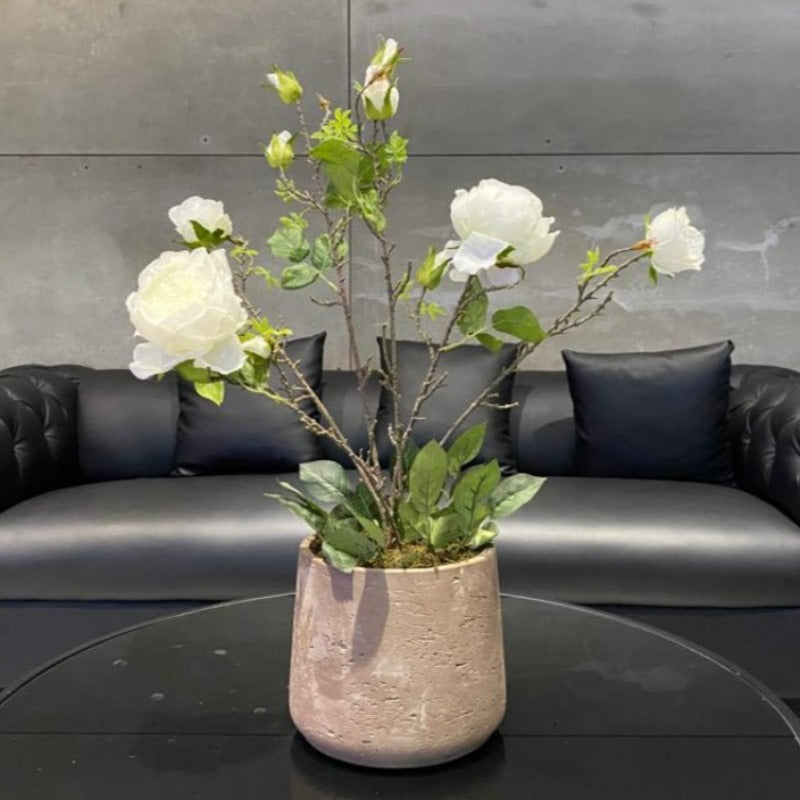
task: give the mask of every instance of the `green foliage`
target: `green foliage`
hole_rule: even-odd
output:
[[[311,134],[310,138],[319,141],[329,140],[340,141],[346,143],[352,143],[356,141],[358,136],[358,128],[351,118],[351,113],[350,109],[335,108],[332,113],[331,117],[321,126],[319,130]]]
[[[534,497],[546,482],[544,478],[536,477],[522,473],[519,473],[503,479],[488,497],[488,502],[493,518],[499,519],[513,514]]]
[[[381,207],[381,204],[378,193],[373,188],[356,195],[355,199],[357,208],[360,215],[366,222],[380,234],[386,227],[386,218]]]
[[[448,458],[448,471],[451,476],[457,476],[464,466],[476,458],[482,446],[486,431],[486,421],[467,429],[454,441],[447,454]]]
[[[436,259],[436,251],[434,247],[430,247],[426,256],[417,271],[415,278],[417,282],[427,290],[433,290],[437,288],[440,283],[447,265],[447,261],[443,259],[437,266]]]
[[[214,379],[209,369],[194,366],[192,361],[184,361],[175,368],[176,372],[185,380],[194,383],[207,383]]]
[[[314,267],[320,271],[325,271],[331,268],[334,262],[333,253],[329,236],[325,234],[315,239],[311,252],[311,261]]]
[[[347,500],[351,492],[351,488],[344,468],[337,462],[326,460],[318,460],[301,464],[299,468],[299,478],[314,498],[321,502],[330,502],[339,503]]]
[[[433,301],[423,301],[419,303],[419,311],[420,315],[426,317],[431,320],[441,317],[446,316],[447,311],[444,307]]]
[[[393,131],[390,136],[384,147],[384,152],[388,165],[400,165],[406,162],[408,157],[407,146],[409,140],[399,135],[397,131]]]
[[[351,573],[358,563],[357,558],[334,548],[327,541],[323,539],[321,549],[323,555],[328,563],[332,566],[345,573]]]
[[[330,184],[329,191],[332,201],[339,201],[347,205],[356,203],[362,189],[368,189],[372,183],[371,161],[367,156],[350,144],[339,139],[325,139],[311,149],[309,154],[312,158],[321,162],[323,171]]]
[[[223,380],[212,380],[205,382],[194,382],[194,388],[197,394],[218,406],[222,404],[225,394],[225,384]]]
[[[454,510],[464,518],[466,530],[473,532],[489,516],[490,510],[487,502],[490,495],[498,485],[501,479],[500,469],[497,461],[493,460],[487,463],[470,468],[457,479],[452,492],[452,502]]]
[[[510,308],[498,310],[492,317],[492,325],[495,330],[512,336],[525,343],[539,343],[546,337],[538,320],[530,310],[523,306],[515,306]]]
[[[658,282],[658,273],[655,268],[652,264],[649,267],[648,274],[651,281],[654,286],[657,286]]]
[[[468,280],[465,288],[460,310],[457,317],[457,324],[462,333],[468,336],[475,334],[485,326],[488,304],[488,297],[479,279],[472,275]]]
[[[280,226],[267,241],[268,246],[275,257],[283,260],[287,260],[293,263],[300,263],[309,256],[310,246],[300,225],[283,222],[288,218],[283,217]]]
[[[598,246],[587,251],[586,259],[580,266],[581,274],[578,280],[578,285],[583,286],[594,278],[614,273],[620,268],[618,266],[609,264],[601,266],[600,250]]]
[[[320,271],[307,263],[304,262],[299,264],[295,264],[284,268],[281,274],[280,283],[281,288],[289,290],[295,290],[304,288],[315,282],[320,275]]]
[[[193,242],[183,242],[187,248],[192,250],[198,248],[203,247],[209,250],[216,249],[224,243],[229,240],[229,236],[220,229],[210,231],[201,224],[195,220],[189,220],[195,234],[197,241]]]
[[[437,441],[431,439],[418,453],[408,474],[408,485],[411,503],[417,511],[426,514],[431,514],[436,508],[443,489],[448,472],[448,454]]]
[[[488,333],[478,333],[476,336],[477,341],[492,352],[499,352],[503,345],[503,341]]]

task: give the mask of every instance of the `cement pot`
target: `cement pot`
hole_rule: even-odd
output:
[[[494,548],[484,550],[468,561],[432,569],[355,569],[350,575],[340,572],[312,553],[309,538],[301,544],[298,564],[289,689],[290,714],[297,728],[310,744],[327,755],[356,765],[387,768],[423,767],[450,761],[471,752],[485,742],[503,719],[506,701],[505,674],[497,566]]]

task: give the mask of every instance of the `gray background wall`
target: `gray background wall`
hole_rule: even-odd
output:
[[[558,367],[560,346],[600,350],[661,349],[732,337],[737,360],[800,366],[796,332],[800,314],[800,10],[794,0],[629,2],[621,0],[438,0],[226,0],[3,0],[0,52],[0,367],[28,361],[123,366],[134,343],[123,304],[141,268],[170,245],[173,232],[165,211],[191,193],[222,199],[240,229],[260,245],[280,211],[258,143],[293,122],[292,113],[259,87],[272,61],[296,70],[305,86],[340,102],[347,97],[349,63],[360,80],[379,33],[399,39],[413,60],[402,68],[399,129],[412,140],[412,158],[392,208],[391,233],[398,244],[398,264],[449,237],[448,205],[454,190],[491,176],[532,187],[563,232],[551,254],[531,270],[523,298],[547,320],[570,300],[575,266],[588,246],[614,247],[637,239],[644,212],[684,204],[708,238],[705,270],[652,289],[643,274],[627,277],[606,317],[545,347],[537,364]],[[357,320],[364,343],[373,341],[380,308],[377,260],[372,242],[356,231],[354,238]],[[296,295],[280,299],[280,310],[299,334],[329,327],[328,366],[346,366],[346,353],[337,320]]]

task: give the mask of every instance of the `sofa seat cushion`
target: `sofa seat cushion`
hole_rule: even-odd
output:
[[[773,507],[754,496],[732,487],[690,482],[580,477],[551,477],[533,501],[510,518],[502,520],[498,548],[502,590],[508,592],[589,604],[624,604],[648,606],[757,607],[800,605],[800,528]]]
[[[550,478],[535,499],[512,517],[502,520],[498,545],[502,589],[507,592],[592,604],[725,607],[800,606],[800,529],[770,505],[749,494],[729,487],[687,482],[575,477]],[[294,475],[237,475],[123,480],[59,489],[30,499],[0,514],[0,600],[221,600],[293,590],[297,547],[308,529],[290,512],[262,495],[266,491],[278,491],[277,481]]]
[[[83,600],[221,600],[293,590],[297,548],[307,529],[301,520],[262,493],[277,490],[277,479],[293,479],[293,475],[229,475],[221,476],[147,478],[96,483],[52,491],[27,500],[0,514],[0,599]]]

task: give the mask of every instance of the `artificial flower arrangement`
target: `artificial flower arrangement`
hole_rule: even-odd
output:
[[[702,267],[704,236],[691,225],[684,208],[670,208],[646,223],[643,239],[602,256],[595,247],[578,269],[575,300],[555,319],[544,325],[529,308],[515,303],[489,313],[489,293],[513,291],[525,278],[525,269],[547,255],[558,235],[539,198],[526,188],[487,178],[469,190],[457,189],[449,210],[457,238],[420,256],[417,266],[395,267],[386,213],[408,157],[408,140],[389,127],[399,104],[397,72],[405,58],[395,39],[383,40],[359,85],[353,109],[340,107],[318,95],[319,119],[314,127],[307,122],[302,103],[304,89],[293,73],[276,68],[266,78],[280,101],[297,109],[298,129],[273,134],[264,157],[277,173],[275,193],[288,207],[266,244],[281,266],[278,276],[257,263],[258,252],[236,231],[221,202],[193,196],[168,211],[186,249],[164,252],[140,273],[137,291],[128,296],[127,307],[140,342],[135,348],[131,371],[142,380],[174,369],[210,402],[223,403],[226,384],[237,386],[293,410],[309,432],[328,439],[345,452],[356,474],[353,480],[339,463],[322,459],[299,466],[301,489],[284,482],[286,494],[274,497],[308,523],[315,533],[315,551],[345,573],[357,566],[428,566],[467,559],[490,544],[498,533],[497,522],[533,498],[544,479],[524,474],[503,475],[496,460],[475,464],[485,433],[485,424],[466,426],[471,414],[480,407],[497,407],[497,389],[545,339],[564,334],[602,313],[612,298],[610,284],[628,269],[644,261],[652,279]],[[245,287],[253,278],[280,292],[320,286],[329,296],[314,302],[339,307],[363,403],[367,447],[356,450],[285,346],[291,331],[253,306]],[[510,343],[515,350],[506,367],[474,397],[466,397],[440,438],[417,443],[414,430],[432,396],[448,381],[440,366],[444,353],[473,344],[495,352]],[[356,336],[350,285],[359,275],[349,267],[348,232],[353,224],[363,225],[377,244],[384,276],[386,313],[377,361],[362,351]],[[425,347],[428,363],[407,415],[401,416],[397,326],[399,314],[407,314]],[[380,457],[375,417],[368,408],[365,387],[375,374],[394,411],[385,433],[393,450],[389,469]],[[307,186],[298,185],[291,172],[297,144],[304,148],[311,175]],[[456,304],[447,309],[435,300],[444,279],[462,285]],[[311,217],[320,220],[323,232],[313,238],[308,232]]]

